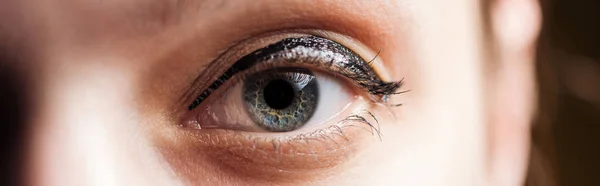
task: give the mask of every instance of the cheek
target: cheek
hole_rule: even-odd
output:
[[[33,108],[36,115],[31,118],[32,126],[28,134],[32,138],[28,142],[28,161],[30,165],[28,169],[27,180],[42,185],[88,185],[92,183],[102,185],[118,185],[122,184],[145,185],[152,184],[147,181],[152,178],[166,183],[170,182],[168,175],[160,163],[160,158],[148,141],[150,135],[143,133],[148,126],[142,125],[134,108],[134,104],[128,96],[136,86],[129,73],[113,67],[91,63],[73,65],[63,68],[62,73],[44,74],[48,76],[42,81],[39,93],[39,100]]]
[[[482,48],[479,38],[478,11],[473,3],[457,4],[453,1],[442,1],[433,0],[421,2],[414,13],[415,22],[420,26],[410,28],[411,39],[409,44],[412,55],[397,57],[411,62],[405,63],[396,75],[406,79],[406,88],[412,90],[395,98],[403,106],[392,109],[396,116],[395,120],[388,120],[386,124],[380,126],[384,137],[381,143],[375,143],[365,151],[366,156],[357,161],[364,165],[356,170],[356,174],[365,174],[375,183],[402,185],[471,185],[482,182],[486,176],[487,126],[484,79]],[[449,9],[439,10],[434,7],[453,7]],[[380,159],[386,161],[368,161],[374,159]],[[402,48],[400,45],[389,48]],[[427,7],[428,10],[417,9]],[[474,185],[486,185],[483,183]]]

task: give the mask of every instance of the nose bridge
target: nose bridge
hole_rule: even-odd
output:
[[[39,116],[35,119],[31,137],[32,177],[28,178],[35,185],[138,185],[141,183],[135,183],[137,175],[129,174],[135,166],[131,146],[134,136],[135,130],[128,117],[131,113],[128,96],[130,92],[127,83],[127,79],[113,69],[91,68],[78,67],[76,71],[67,71],[63,73],[49,76],[45,81],[42,97],[42,102],[39,106]]]

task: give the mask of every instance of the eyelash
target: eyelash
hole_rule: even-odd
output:
[[[376,55],[374,59],[368,62],[344,46],[331,40],[315,36],[309,36],[298,38],[288,38],[276,43],[255,51],[247,55],[242,58],[215,81],[204,91],[189,105],[188,110],[193,110],[198,106],[216,90],[229,81],[233,77],[240,72],[244,72],[249,75],[248,71],[255,72],[261,71],[252,67],[258,64],[273,67],[280,63],[284,63],[297,65],[296,61],[303,60],[305,64],[334,72],[351,80],[353,84],[357,85],[374,96],[379,96],[379,98],[374,100],[380,103],[386,103],[389,95],[401,94],[408,91],[394,92],[402,86],[402,80],[397,82],[384,82],[378,79],[377,75],[369,66],[379,54]],[[325,45],[320,47],[328,48],[331,56],[327,56],[332,59],[327,64],[317,58],[323,57],[321,53],[313,56],[309,56],[308,52],[322,52],[309,47],[308,45]],[[341,62],[335,63],[333,61],[342,57]],[[289,58],[287,59],[271,61],[275,58]],[[303,56],[297,51],[292,51],[297,49],[304,53]],[[288,45],[292,45],[292,47],[287,49]],[[400,104],[388,106],[400,106]],[[346,64],[337,64],[344,62]],[[311,39],[310,41],[304,41]],[[254,69],[253,71],[248,69]]]
[[[310,141],[316,141],[320,142],[324,144],[329,144],[338,145],[338,143],[331,137],[338,136],[342,137],[345,141],[349,142],[350,140],[344,131],[344,128],[357,127],[368,132],[373,136],[377,134],[380,141],[382,140],[383,133],[381,133],[379,126],[379,122],[376,116],[367,109],[364,109],[349,115],[344,119],[337,122],[338,125],[333,125],[329,127],[310,132],[287,137],[267,138],[258,138],[248,135],[234,131],[236,134],[244,136],[248,139],[252,140],[254,144],[253,146],[253,150],[261,150],[256,148],[257,144],[259,144],[261,139],[272,144],[276,152],[277,148],[283,144],[291,144],[295,142],[299,142],[305,144],[310,144],[309,140]],[[375,125],[365,117],[360,114],[365,113],[369,117],[373,118]],[[365,125],[369,127],[369,129],[362,127],[360,127]],[[348,123],[356,123],[354,124],[347,124]],[[339,124],[345,124],[340,126]],[[328,148],[332,148],[329,145]]]

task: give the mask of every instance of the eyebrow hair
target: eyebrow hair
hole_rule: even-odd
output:
[[[290,63],[307,63],[331,69],[346,77],[356,81],[358,85],[368,90],[371,94],[384,95],[392,94],[401,86],[401,82],[383,82],[367,62],[355,53],[344,46],[331,40],[317,36],[304,36],[302,37],[287,38],[257,50],[243,57],[226,70],[220,77],[211,84],[189,105],[188,110],[192,110],[198,106],[212,93],[224,84],[236,74],[243,71],[247,70],[260,63],[274,63],[279,61]]]

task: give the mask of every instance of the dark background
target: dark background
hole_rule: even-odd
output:
[[[600,0],[546,0],[542,2],[544,20],[538,53],[538,71],[540,98],[540,112],[538,121],[535,123],[533,136],[535,145],[545,156],[548,161],[541,166],[541,170],[537,170],[539,175],[552,177],[556,185],[569,186],[600,186],[600,19]],[[538,181],[538,185],[549,185]],[[535,160],[532,164],[536,164]]]

